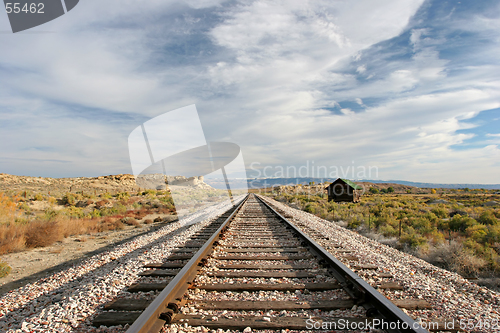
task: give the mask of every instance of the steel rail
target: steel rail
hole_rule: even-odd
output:
[[[238,212],[249,197],[249,193],[238,205],[232,213],[190,260],[167,286],[161,292],[155,299],[134,322],[125,333],[136,333],[159,332],[164,325],[171,319],[173,315],[179,308],[180,299],[185,292],[196,275],[199,269],[199,265],[206,256],[211,252],[215,242],[219,240],[220,235],[224,231],[228,224]]]
[[[365,304],[363,306],[368,309],[367,313],[383,321],[387,324],[388,329],[383,329],[387,332],[394,333],[410,332],[419,333],[430,333],[406,314],[394,304],[385,297],[326,250],[279,213],[262,198],[256,194],[257,198],[277,216],[288,224],[293,230],[306,244],[315,253],[323,260],[333,268],[332,274],[349,294],[358,299],[362,299]],[[395,328],[390,328],[394,322]]]

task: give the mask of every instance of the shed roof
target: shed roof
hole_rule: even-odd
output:
[[[339,178],[342,180],[346,183],[353,188],[357,190],[360,189],[362,189],[362,187],[347,179],[345,179]]]
[[[339,178],[329,185],[330,186],[336,182],[340,180],[344,182],[351,187],[356,190],[358,190],[362,189],[362,186],[358,185],[351,181],[347,179]]]

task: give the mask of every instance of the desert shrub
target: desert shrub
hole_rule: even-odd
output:
[[[423,217],[418,217],[414,218],[411,218],[410,221],[412,227],[417,230],[423,233],[425,233],[429,232],[433,229],[431,221],[427,218]]]
[[[144,222],[144,224],[152,224],[153,222],[154,221],[150,219],[146,219]]]
[[[109,216],[113,215],[122,214],[126,212],[126,206],[123,205],[119,203],[116,203],[112,206],[114,207],[103,207],[100,209],[101,213],[101,216]]]
[[[20,251],[25,248],[25,233],[26,225],[21,225],[14,223],[9,224],[0,224],[0,254]]]
[[[0,278],[7,276],[11,271],[11,268],[7,263],[0,261]]]
[[[449,214],[448,210],[442,207],[435,207],[431,209],[431,212],[435,215],[440,218],[446,218],[450,215]]]
[[[18,209],[25,212],[25,213],[30,214],[31,212],[31,207],[25,202],[20,202],[18,205]]]
[[[472,276],[476,277],[480,275],[482,269],[484,269],[488,262],[474,254],[473,252],[467,249],[462,249],[462,251],[459,251],[456,256],[452,258],[450,268],[454,271],[464,276]]]
[[[134,218],[130,217],[126,217],[122,219],[121,222],[127,225],[134,226],[135,226],[139,225],[138,221]]]
[[[138,211],[134,213],[135,218],[138,220],[141,220],[148,214],[143,212],[138,212]]]
[[[127,217],[134,217],[136,216],[136,212],[132,210],[127,210],[124,215]]]
[[[110,193],[106,192],[107,193],[103,193],[99,195],[100,198],[105,199],[112,199],[113,196]]]
[[[144,191],[143,190],[142,195],[147,196],[145,195],[154,196],[156,195],[156,190],[150,189],[148,189]]]
[[[63,237],[68,237],[68,236],[84,234],[90,233],[94,233],[99,231],[99,222],[95,219],[78,219],[58,218],[58,224],[60,233],[62,233]]]
[[[398,231],[393,227],[390,225],[382,225],[384,226],[380,226],[378,229],[379,232],[386,237],[392,237],[398,235]]]
[[[432,231],[426,234],[426,237],[431,240],[434,244],[440,244],[444,242],[445,241],[445,237],[442,232],[438,231],[437,229],[433,229]]]
[[[462,216],[458,214],[452,217],[448,222],[449,228],[453,231],[460,231],[464,232],[467,228],[476,224],[477,224],[477,221],[467,216]]]
[[[63,211],[66,216],[76,218],[81,218],[85,217],[85,214],[82,208],[78,207],[71,206],[66,208]]]
[[[387,188],[387,193],[393,193],[394,192],[394,188],[392,186]]]
[[[95,205],[97,209],[99,209],[103,207],[104,206],[109,203],[109,200],[105,199],[103,200],[102,200],[95,202]]]
[[[167,209],[169,209],[173,210],[175,207],[173,200],[171,196],[163,196],[165,197],[160,197],[159,199],[164,205]]]
[[[162,204],[158,201],[153,201],[155,202],[151,202],[150,205],[153,208],[158,208],[162,207]]]
[[[386,203],[385,202],[385,207],[390,208],[397,208],[399,207],[399,203],[395,201],[390,201]]]
[[[381,205],[375,205],[377,206],[373,206],[369,208],[370,213],[377,217],[381,216],[383,211],[383,209]]]
[[[6,223],[13,222],[15,218],[16,214],[16,198],[12,199],[6,195],[4,193],[0,192],[0,223]]]
[[[71,206],[76,204],[77,200],[77,198],[75,194],[71,193],[66,193],[62,198],[61,200],[62,204],[67,205],[71,205]]]
[[[313,203],[307,203],[305,206],[304,211],[308,212],[312,214],[315,214],[317,212],[317,208],[318,208],[317,204]]]
[[[378,189],[374,187],[370,187],[369,192],[373,194],[375,194],[379,193],[379,190]]]
[[[411,248],[415,249],[427,243],[427,239],[419,234],[415,232],[411,232],[401,236],[400,241],[401,244],[409,246]]]
[[[348,222],[347,227],[352,229],[356,229],[362,225],[363,221],[359,216],[353,216],[349,218],[347,222]]]
[[[57,202],[56,198],[52,197],[49,197],[48,200],[49,203],[52,204],[56,204]]]
[[[481,213],[477,220],[479,222],[486,225],[493,225],[498,224],[498,220],[495,216],[492,211],[485,211]]]
[[[486,239],[486,241],[492,244],[495,243],[500,242],[500,224],[496,224],[498,225],[489,225],[488,228],[488,233]]]
[[[130,199],[130,194],[127,192],[121,192],[123,193],[118,193],[116,194],[116,198],[119,200],[126,200]]]
[[[49,208],[44,211],[43,218],[46,220],[52,220],[56,218],[59,214],[59,211],[57,211],[51,208]]]
[[[101,225],[101,231],[116,230],[120,230],[124,229],[125,225],[118,219],[109,217],[105,217],[102,222]]]
[[[167,214],[171,212],[173,210],[165,207],[160,207],[162,208],[158,208],[157,211],[159,213],[163,214]]]
[[[50,245],[57,241],[62,239],[63,235],[59,227],[58,222],[54,221],[44,221],[38,220],[30,222],[27,226],[26,235],[25,233],[26,246],[29,248],[41,247]]]
[[[42,194],[41,193],[37,193],[34,197],[34,200],[37,201],[42,201],[44,198]]]
[[[424,259],[433,264],[438,266],[458,273],[465,276],[477,276],[482,268],[486,266],[486,261],[476,256],[471,249],[466,248],[461,244],[455,241],[448,243],[443,243],[431,249],[428,254]]]
[[[427,212],[421,217],[427,219],[431,224],[432,226],[436,226],[441,219],[437,217],[434,213],[430,212]]]
[[[97,209],[93,209],[88,215],[89,217],[94,218],[101,217],[101,211]]]
[[[331,201],[326,204],[326,208],[328,212],[335,211],[337,210],[338,206],[338,204],[333,201]]]
[[[399,221],[397,220],[392,216],[387,214],[384,214],[380,216],[375,218],[374,221],[375,226],[378,227],[386,225],[389,225],[395,228],[398,228],[399,226]]]
[[[489,230],[486,226],[481,224],[477,224],[469,227],[466,230],[466,234],[473,239],[478,242],[483,242],[487,235]]]

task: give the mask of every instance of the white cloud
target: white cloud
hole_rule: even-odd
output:
[[[490,174],[499,160],[496,142],[484,148],[458,151],[451,148],[472,136],[456,133],[466,127],[460,120],[471,118],[483,110],[498,107],[500,83],[496,62],[475,63],[468,61],[450,70],[450,61],[442,58],[439,45],[450,42],[432,34],[432,29],[420,28],[410,30],[409,48],[414,54],[408,58],[376,59],[381,43],[402,33],[423,0],[321,1],[309,2],[294,0],[235,2],[208,0],[201,2],[151,1],[82,2],[70,13],[42,28],[59,31],[53,34],[0,35],[3,50],[0,56],[2,109],[0,119],[16,126],[1,129],[3,136],[13,138],[10,147],[3,143],[0,161],[3,166],[16,165],[19,170],[31,170],[26,159],[45,160],[45,171],[71,169],[74,174],[126,172],[129,168],[125,137],[145,118],[196,102],[209,139],[233,141],[241,145],[247,162],[260,161],[264,164],[302,165],[306,160],[315,160],[317,165],[349,165],[353,163],[379,166],[381,178],[457,182],[467,176],[468,181],[500,181]],[[79,118],[75,109],[89,107],[116,113],[116,120]],[[469,30],[484,31],[495,37],[498,20],[477,17]],[[498,52],[498,44],[492,44],[475,54],[479,59],[492,59]],[[340,107],[341,101],[353,101],[366,109],[363,113]],[[370,106],[371,99],[377,99],[377,106]],[[474,170],[472,160],[481,164]],[[69,167],[59,167],[64,159]],[[372,46],[374,53],[363,52]],[[206,21],[215,14],[218,19]],[[339,110],[336,114],[328,108]]]
[[[215,84],[225,83],[246,82],[242,88],[249,89],[253,86],[274,86],[278,84],[290,85],[294,81],[296,86],[301,86],[305,83],[321,81],[321,76],[327,74],[328,69],[340,60],[374,43],[396,35],[403,29],[421,1],[361,1],[347,5],[341,2],[265,1],[255,1],[247,5],[241,5],[224,14],[224,21],[210,31],[215,43],[235,53],[236,62],[230,64],[226,63],[211,67],[208,72]]]

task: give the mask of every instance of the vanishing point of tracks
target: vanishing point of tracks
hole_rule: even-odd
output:
[[[105,311],[94,319],[94,326],[132,324],[127,332],[158,332],[167,324],[202,326],[212,329],[230,329],[243,331],[245,328],[279,330],[283,329],[300,330],[322,329],[351,331],[378,328],[388,332],[427,332],[396,306],[260,198],[249,194],[244,200],[200,231],[183,247],[161,262],[148,264],[141,276],[150,277],[150,281],[129,286],[128,292],[142,292],[161,291],[154,300],[135,297],[115,300],[105,306]]]

